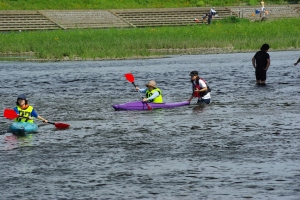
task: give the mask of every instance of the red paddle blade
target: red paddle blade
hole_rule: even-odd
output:
[[[153,108],[149,105],[146,103],[146,105],[148,109],[148,110],[152,110]]]
[[[4,117],[8,118],[9,119],[14,119],[18,117],[18,115],[14,110],[10,109],[5,109],[4,112]]]
[[[61,129],[65,129],[69,128],[70,125],[68,124],[58,122],[54,124],[56,128]]]
[[[128,74],[124,74],[125,77],[128,81],[132,83],[133,81],[134,83],[134,76],[130,73],[126,73]]]

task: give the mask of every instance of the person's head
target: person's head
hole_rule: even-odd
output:
[[[156,88],[156,82],[154,80],[150,80],[146,85],[146,86],[150,91]]]
[[[194,81],[197,79],[198,75],[198,71],[191,71],[190,74],[191,80]]]
[[[269,51],[267,50],[271,47],[267,44],[263,44],[260,49],[262,51]]]
[[[25,94],[20,94],[17,98],[17,102],[15,103],[19,106],[23,106],[28,104],[28,102],[26,98],[26,95]]]

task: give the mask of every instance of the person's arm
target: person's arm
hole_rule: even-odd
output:
[[[194,91],[194,86],[192,84],[192,91],[193,91],[189,99],[188,100],[190,103],[191,101],[194,97],[194,93],[193,89]]]
[[[256,68],[255,59],[255,57],[253,57],[252,60],[252,64],[254,68]]]
[[[43,118],[44,117],[42,117],[38,115],[38,117],[36,117],[45,123],[48,123],[48,120]]]
[[[141,89],[138,87],[134,88],[139,92],[142,93],[146,93],[147,88],[146,90],[146,88],[142,89]]]
[[[190,103],[191,101],[192,100],[194,96],[192,94],[188,100]]]
[[[43,118],[43,117],[37,114],[37,113],[33,108],[31,115],[31,116],[36,118],[46,123],[48,123],[48,120]]]
[[[270,65],[270,59],[271,58],[267,59],[267,67],[266,65],[265,71],[267,71]]]
[[[149,96],[151,97],[145,98],[144,97],[143,101],[147,101],[152,100],[159,96],[160,95],[158,91],[156,91],[152,94],[154,95]]]
[[[148,89],[139,89],[138,91],[141,93],[146,93],[146,90]]]
[[[199,93],[207,91],[207,87],[205,87],[199,90],[197,89],[194,91]]]
[[[203,88],[199,90],[200,89],[197,89],[194,91],[199,93],[207,91],[207,86],[205,82],[201,80],[199,80],[199,85]]]
[[[300,57],[295,64],[294,62],[294,66],[296,66],[300,61]]]
[[[19,111],[16,106],[13,110],[19,115]]]

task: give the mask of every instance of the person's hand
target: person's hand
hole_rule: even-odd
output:
[[[135,89],[138,90],[139,90],[139,87],[136,86]]]
[[[193,91],[195,92],[199,92],[201,91],[197,88]]]
[[[42,121],[45,123],[48,123],[48,120],[46,119]]]
[[[147,102],[149,100],[147,98],[143,98],[142,100],[143,102]]]

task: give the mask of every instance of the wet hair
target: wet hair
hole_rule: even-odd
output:
[[[16,102],[16,105],[19,106],[18,100],[21,98],[18,98]],[[25,105],[29,104],[28,103],[28,100],[25,100]],[[22,100],[24,100],[23,98]]]

